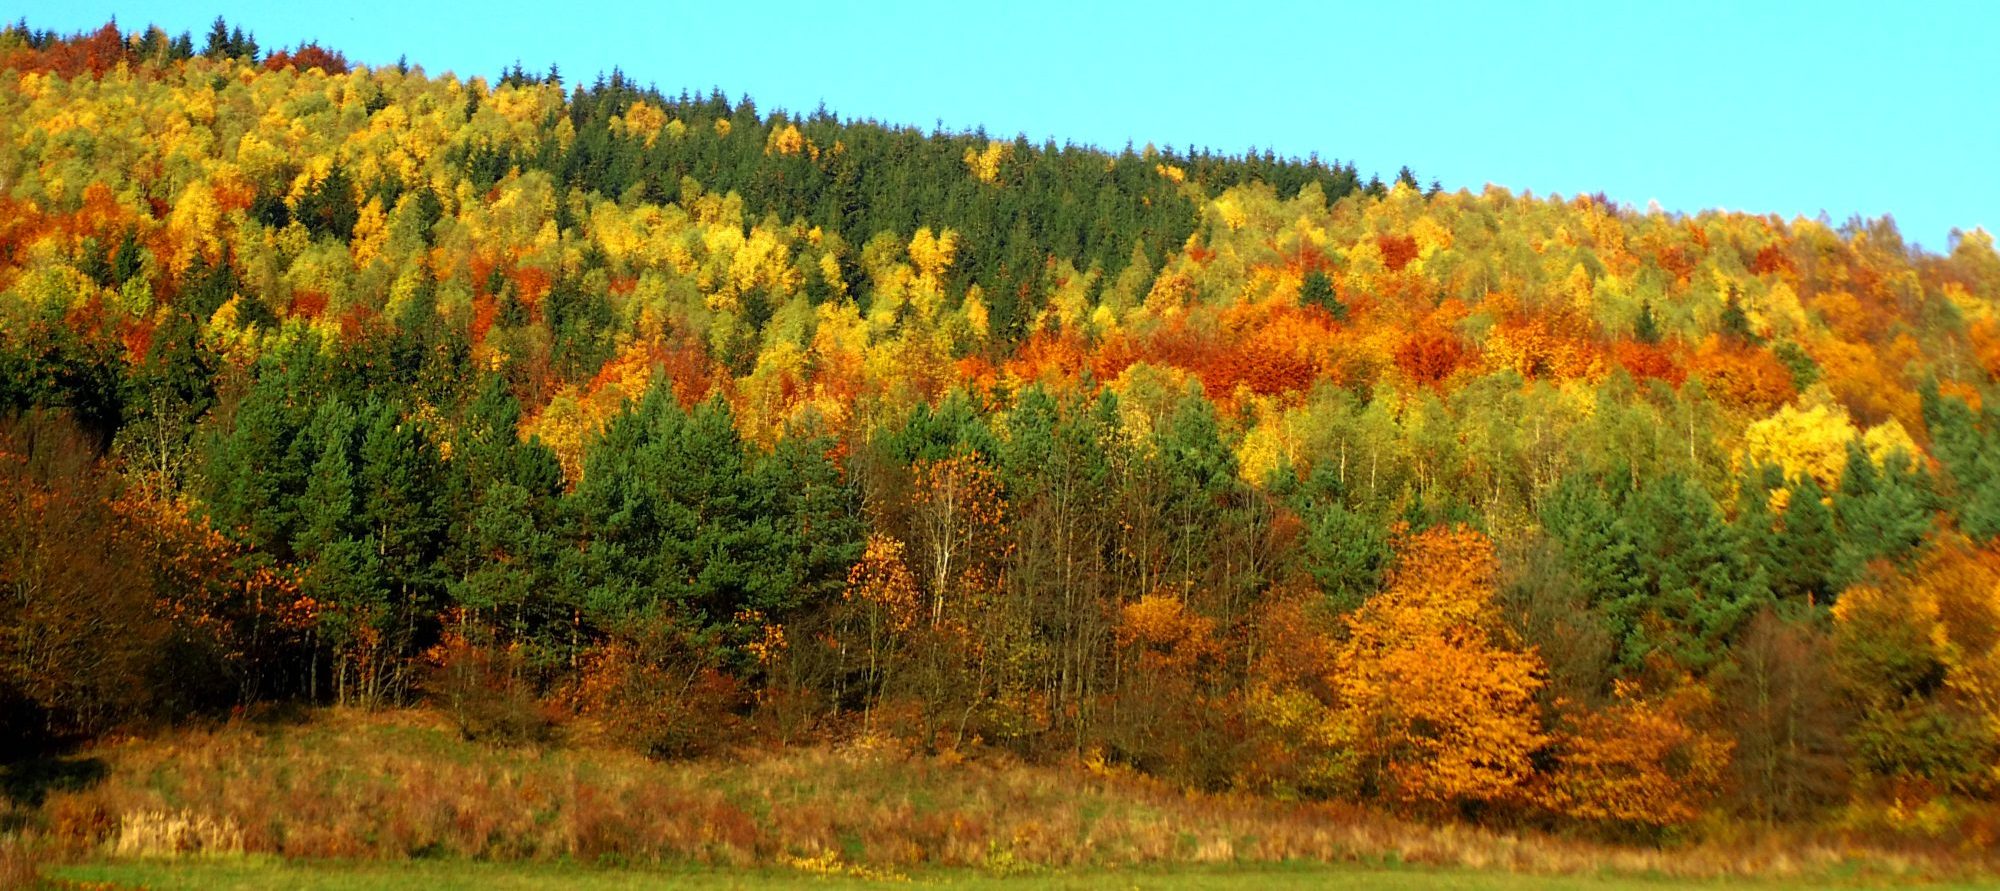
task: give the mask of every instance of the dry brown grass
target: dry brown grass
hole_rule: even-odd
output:
[[[51,857],[46,845],[36,837],[18,832],[10,832],[0,835],[0,889],[27,888],[37,883],[40,876],[40,869]]]
[[[243,853],[243,832],[228,818],[218,819],[185,811],[173,812],[148,810],[125,814],[121,819],[117,831],[106,844],[114,856],[148,858],[194,856],[225,856]]]
[[[923,757],[889,746],[800,747],[662,764],[612,747],[495,747],[465,742],[441,716],[420,712],[372,714],[332,711],[292,727],[237,724],[102,745],[93,753],[111,766],[102,783],[51,795],[41,812],[46,837],[72,853],[176,855],[236,851],[308,858],[400,858],[439,856],[506,860],[747,865],[825,864],[886,874],[914,868],[970,867],[1005,873],[1055,868],[1286,861],[1383,861],[1533,873],[1648,873],[1671,876],[1961,875],[1993,868],[1992,853],[1870,848],[1840,835],[1759,834],[1669,847],[1617,846],[1577,839],[1405,821],[1349,805],[1284,803],[1248,795],[1191,793],[1122,771],[1027,766],[1002,757]]]

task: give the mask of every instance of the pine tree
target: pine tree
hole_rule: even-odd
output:
[[[389,654],[411,656],[425,641],[440,611],[445,580],[441,562],[446,512],[441,500],[445,472],[437,449],[423,424],[404,418],[400,406],[379,400],[362,411],[365,426],[359,451],[356,519],[381,573],[381,606],[371,617]],[[393,668],[378,678],[383,688],[365,693],[370,698],[399,696],[405,678]]]
[[[1777,515],[1772,511],[1771,500],[1774,492],[1787,487],[1782,468],[1771,464],[1756,464],[1747,469],[1738,483],[1736,514],[1732,523],[1747,555],[1773,582],[1774,592],[1778,587],[1777,580],[1788,560],[1783,548]]]
[[[831,456],[838,444],[810,420],[791,427],[759,466],[759,482],[771,499],[779,537],[773,547],[785,556],[788,575],[780,585],[791,591],[777,607],[785,609],[832,603],[844,589],[848,570],[861,556],[867,535],[858,490]]]
[[[1879,559],[1902,561],[1913,556],[1929,536],[1933,526],[1933,499],[1929,480],[1908,455],[1900,452],[1888,456],[1880,472],[1859,440],[1850,441],[1840,488],[1833,497],[1834,515],[1840,534],[1836,580],[1844,585],[1858,580],[1868,562]]]
[[[1777,538],[1776,560],[1770,565],[1774,595],[1785,601],[1803,600],[1829,606],[1838,591],[1833,572],[1839,561],[1839,540],[1835,530],[1833,514],[1825,503],[1826,495],[1814,478],[1808,474],[1791,485],[1781,533]]]
[[[1629,630],[1621,655],[1629,671],[1646,666],[1655,654],[1667,657],[1673,665],[1699,672],[1718,664],[1730,637],[1747,617],[1769,600],[1769,587],[1761,569],[1750,562],[1735,531],[1728,526],[1706,493],[1679,475],[1667,475],[1644,485],[1627,504],[1626,517],[1634,523],[1634,538],[1640,543],[1636,562],[1649,590],[1640,598],[1607,604]]]
[[[1761,344],[1764,340],[1753,331],[1747,315],[1732,284],[1726,298],[1724,308],[1720,318],[1722,332],[1729,337],[1746,344]]]
[[[1647,300],[1642,302],[1635,326],[1634,339],[1641,343],[1650,344],[1658,344],[1661,339],[1661,334],[1651,301]]]
[[[1345,612],[1358,608],[1379,589],[1392,554],[1385,531],[1382,526],[1333,499],[1317,501],[1306,518],[1307,528],[1301,547],[1304,566],[1330,604],[1337,610]]]
[[[227,24],[223,17],[218,16],[214,21],[207,37],[203,55],[212,59],[226,58],[231,55],[232,44],[230,32]]]
[[[1301,306],[1318,306],[1327,309],[1337,321],[1346,321],[1348,314],[1348,308],[1338,297],[1330,277],[1323,271],[1315,269],[1306,273],[1302,279],[1298,298]]]

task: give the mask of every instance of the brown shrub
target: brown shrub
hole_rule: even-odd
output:
[[[423,685],[430,698],[456,725],[465,739],[515,743],[547,743],[553,741],[560,728],[561,710],[539,699],[520,646],[470,640],[465,622],[460,621],[425,657],[428,668]]]
[[[687,757],[714,751],[738,738],[743,725],[739,715],[747,700],[740,681],[724,670],[717,653],[685,631],[660,625],[619,636],[587,653],[566,697],[577,713],[601,722],[613,739],[654,757]]]

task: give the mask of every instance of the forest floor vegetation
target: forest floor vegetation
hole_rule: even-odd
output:
[[[907,881],[968,887],[1062,883],[1083,887],[1260,887],[1337,882],[1366,888],[1685,887],[1721,883],[1776,887],[1933,883],[1978,888],[1994,871],[1979,855],[1871,846],[1793,831],[1743,831],[1635,844],[1412,821],[1347,804],[1286,802],[1250,795],[1190,792],[1131,772],[1091,765],[1032,766],[993,752],[926,754],[868,741],[736,751],[702,759],[662,762],[593,742],[582,729],[560,745],[500,746],[466,741],[436,712],[326,710],[280,720],[242,720],[154,735],[101,741],[70,756],[7,769],[8,829],[0,859],[9,883],[53,882],[56,887],[451,887],[452,881],[494,888],[776,885],[833,879],[852,888]]]

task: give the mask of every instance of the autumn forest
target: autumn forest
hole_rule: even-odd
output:
[[[584,727],[653,760],[876,739],[917,751],[1129,771],[1189,790],[1356,804],[1407,817],[1659,843],[1746,825],[1822,826],[1989,849],[2000,840],[2000,401],[2000,254],[1986,231],[1957,232],[1944,254],[1907,246],[1892,222],[1640,210],[1605,198],[1461,189],[1323,159],[1150,145],[1112,150],[759,107],[749,96],[665,94],[613,72],[587,80],[515,67],[483,78],[351,63],[331,46],[270,47],[219,20],[211,33],[4,31],[0,43],[0,734],[11,757],[87,740],[290,708],[430,709],[477,742],[554,745]]]

